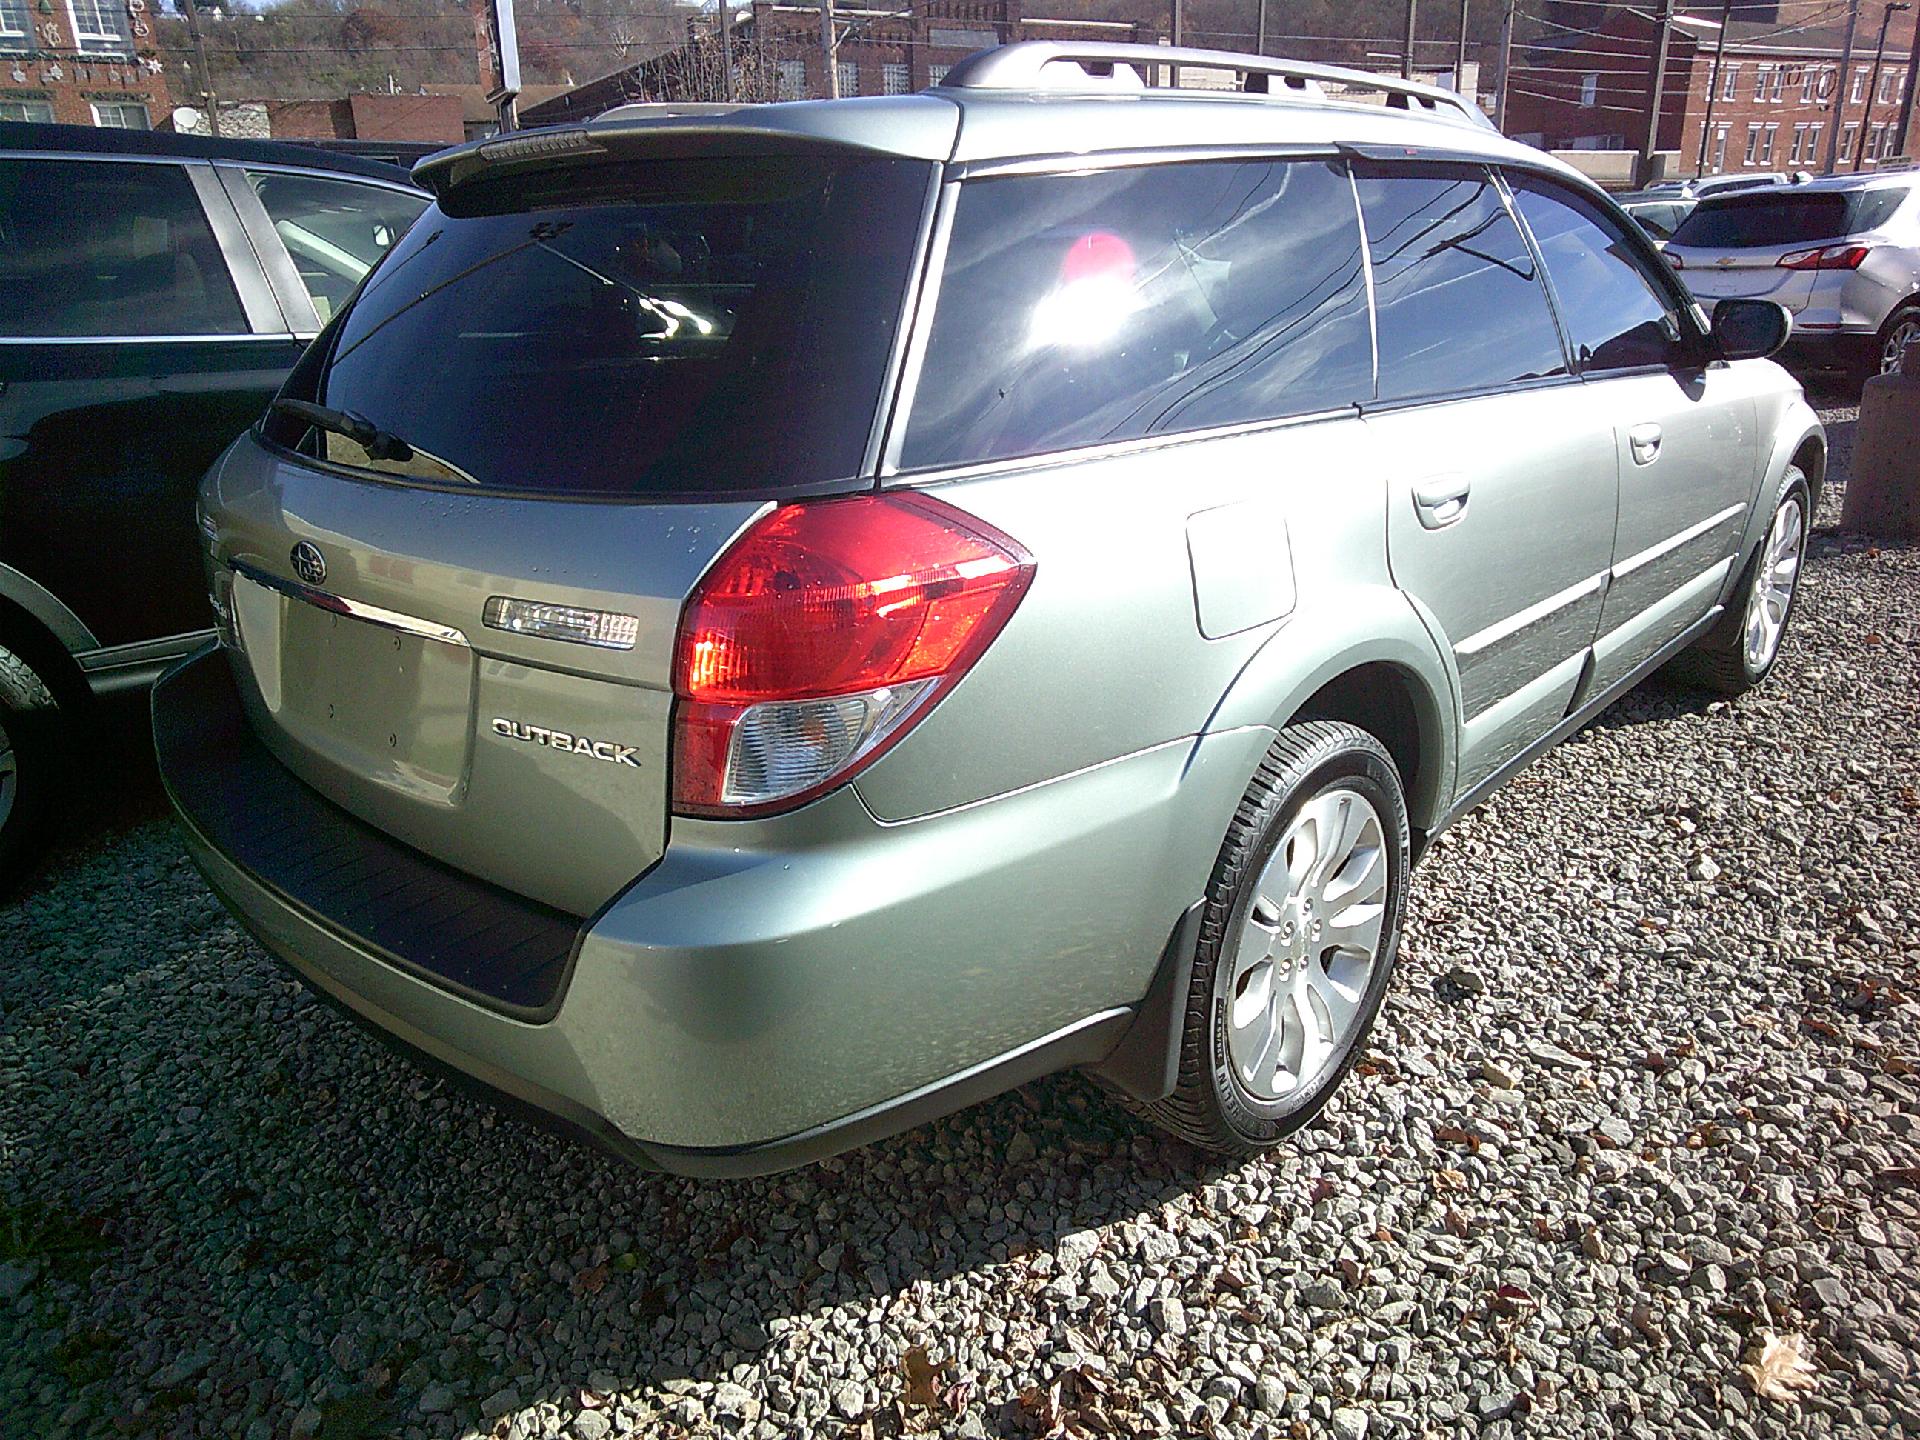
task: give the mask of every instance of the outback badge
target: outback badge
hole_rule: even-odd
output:
[[[636,747],[602,740],[596,740],[566,732],[530,725],[496,716],[490,723],[494,733],[504,738],[535,744],[568,753],[635,768],[641,768],[636,756]]]

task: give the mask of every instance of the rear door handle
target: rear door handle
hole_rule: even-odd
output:
[[[1630,450],[1635,463],[1644,466],[1652,463],[1658,456],[1663,436],[1662,428],[1657,424],[1649,423],[1635,426],[1629,431]]]
[[[1470,481],[1464,476],[1453,474],[1432,477],[1415,485],[1412,494],[1417,515],[1423,527],[1430,529],[1442,528],[1460,519],[1464,513],[1470,494]]]

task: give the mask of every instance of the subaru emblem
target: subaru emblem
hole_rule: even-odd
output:
[[[293,547],[290,558],[293,569],[300,580],[310,585],[318,586],[324,584],[327,577],[327,567],[325,559],[317,547],[306,541],[301,541]]]

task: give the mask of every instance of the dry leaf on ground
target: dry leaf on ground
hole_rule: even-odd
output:
[[[1817,1374],[1805,1354],[1805,1339],[1797,1333],[1778,1336],[1768,1334],[1756,1360],[1741,1364],[1740,1368],[1759,1397],[1784,1404],[1798,1403],[1800,1392],[1812,1390],[1817,1385]]]

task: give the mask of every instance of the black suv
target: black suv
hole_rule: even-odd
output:
[[[70,727],[94,696],[149,683],[166,665],[208,639],[210,617],[193,509],[194,487],[221,450],[264,410],[303,348],[428,203],[397,167],[293,145],[0,122],[0,885],[17,875],[48,827]]]

